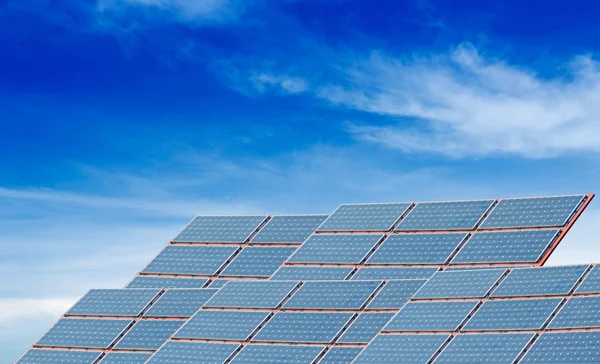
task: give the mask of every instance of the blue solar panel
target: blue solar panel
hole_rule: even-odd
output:
[[[299,282],[281,281],[230,281],[204,305],[207,307],[241,308],[277,308],[284,299],[298,286]]]
[[[126,288],[202,288],[207,281],[207,279],[197,278],[178,278],[160,277],[140,276],[136,276],[127,286]]]
[[[472,318],[468,322],[462,330],[465,331],[483,331],[494,330],[498,331],[511,330],[527,330],[540,329],[548,320],[554,311],[563,299],[537,299],[515,300],[501,300],[487,301],[480,307]]]
[[[580,297],[570,298],[564,306],[560,310],[549,326],[549,328],[596,328],[600,327],[600,296],[595,296],[591,297]]]
[[[147,317],[190,317],[219,290],[216,289],[169,289],[158,299],[144,315]]]
[[[283,280],[308,281],[312,280],[316,281],[329,280],[344,280],[353,270],[353,268],[335,267],[315,267],[293,266],[281,266],[269,280]]]
[[[489,232],[481,232],[473,234],[464,246],[452,260],[452,264],[465,263],[533,263],[538,262],[558,235],[560,230],[536,230],[534,231]]]
[[[396,234],[388,236],[382,244],[368,260],[366,264],[441,264],[445,263],[467,235],[463,233],[454,233],[450,234]]]
[[[234,358],[231,362],[233,364],[303,364],[312,363],[323,351],[325,347],[321,346],[282,345],[263,345],[251,344],[244,347]]]
[[[563,332],[559,333],[542,333],[524,357],[520,362],[524,364],[563,364],[586,363],[598,363],[600,358],[600,332]]]
[[[159,348],[186,322],[182,320],[141,320],[135,323],[135,324],[115,346],[115,348],[122,349],[151,350],[155,350]]]
[[[410,302],[404,306],[384,329],[385,332],[402,331],[455,331],[474,309],[478,302],[473,302],[466,301],[462,302]]]
[[[405,212],[410,207],[411,203],[381,203],[379,204],[341,204],[338,208],[318,229],[318,231],[387,231],[391,229],[393,225]]]
[[[492,204],[494,200],[482,200],[478,201],[435,202],[418,203],[394,230],[398,231],[441,230],[462,230],[473,229],[477,223],[483,216]]]
[[[297,248],[279,247],[246,247],[234,259],[220,275],[225,276],[258,277],[270,277]]]
[[[351,364],[352,362],[358,355],[363,349],[359,347],[332,347],[326,353],[321,360],[319,360],[318,364]]]
[[[575,293],[578,294],[591,293],[595,293],[600,292],[600,264],[594,266],[576,290]]]
[[[499,279],[504,275],[506,269],[486,269],[486,270],[444,271],[438,272],[431,278],[425,284],[415,295],[415,298],[480,298],[486,296]]]
[[[160,292],[160,289],[92,289],[71,308],[67,313],[69,315],[84,315],[107,316],[138,316],[151,302]]]
[[[85,319],[62,318],[35,344],[39,346],[71,347],[88,348],[107,348],[125,329],[132,321],[128,320]]]
[[[379,280],[402,279],[429,279],[439,268],[422,268],[400,267],[376,267],[378,268],[361,267],[351,278],[351,280]]]
[[[438,350],[448,339],[449,335],[378,335],[362,352],[354,362],[354,364],[395,364],[399,363],[408,364],[420,364],[427,363]]]
[[[477,334],[461,335],[455,336],[448,346],[444,349],[435,361],[436,364],[455,363],[489,363],[502,364],[500,363],[512,364],[517,358],[534,336],[533,334],[520,334]]]
[[[233,243],[242,243],[266,220],[267,216],[196,216],[173,241],[176,242],[210,242]]]
[[[231,356],[238,348],[239,344],[223,344],[196,342],[185,342],[169,341],[151,357],[147,364],[163,364],[167,363],[188,364],[221,364]]]
[[[201,310],[188,321],[173,337],[178,338],[203,339],[228,340],[237,340],[244,341],[265,321],[270,314],[269,312],[230,311],[212,310]]]
[[[302,243],[321,225],[328,215],[299,215],[295,216],[274,216],[259,232],[251,241],[253,243]]]
[[[379,234],[362,234],[344,235],[340,234],[332,235],[313,235],[291,256],[288,262],[293,263],[336,263],[357,264],[361,263],[368,254],[383,236]]]
[[[229,282],[229,280],[221,279],[216,279],[212,281],[208,287],[212,289],[219,289]]]
[[[393,317],[394,313],[361,313],[346,330],[342,336],[336,341],[339,343],[369,343],[377,334],[388,322]]]
[[[331,343],[337,335],[353,316],[353,313],[331,313],[309,312],[277,312],[258,333],[254,338],[253,341],[277,342],[312,343]]]
[[[14,364],[92,364],[100,356],[101,352],[77,351],[56,350],[38,349],[30,349]]]
[[[529,296],[552,295],[564,295],[568,294],[579,279],[586,270],[588,266],[565,266],[561,267],[525,268],[513,269],[508,275],[494,291],[490,296],[494,297]]]
[[[367,306],[368,309],[394,309],[401,308],[427,280],[398,280],[396,281],[388,281]]]
[[[564,196],[537,198],[528,198],[508,199],[500,200],[497,205],[483,222],[479,228],[508,228],[531,227],[545,227],[564,226],[577,208],[583,200],[584,196],[580,195],[576,196]]]
[[[222,246],[167,246],[157,257],[146,266],[142,272],[147,273],[180,274],[211,275],[215,274],[229,259],[236,250],[236,247]]]
[[[100,362],[100,364],[145,364],[146,360],[150,358],[152,354],[142,353],[129,353],[109,352]]]
[[[282,306],[287,309],[360,309],[381,284],[381,281],[348,281],[326,282],[305,282],[295,294]]]

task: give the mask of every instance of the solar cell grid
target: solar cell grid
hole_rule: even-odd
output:
[[[387,332],[402,331],[453,331],[457,330],[459,326],[477,306],[478,302],[473,302],[466,301],[462,302],[410,302],[403,307],[383,330]]]
[[[320,364],[350,364],[358,355],[362,350],[362,348],[348,347],[331,347],[327,352],[322,359],[317,362]]]
[[[30,349],[14,364],[92,364],[101,354],[100,352],[78,351],[52,350],[42,349]]]
[[[169,289],[156,301],[144,315],[147,317],[190,317],[219,290],[213,289]]]
[[[381,281],[349,281],[323,282],[316,281],[312,282],[305,282],[284,305],[283,308],[288,309],[360,309],[381,284]]]
[[[270,277],[297,248],[279,247],[245,247],[233,260],[220,275],[225,276],[258,277]]]
[[[392,281],[388,281],[368,305],[366,309],[396,309],[400,308],[422,287],[426,280],[396,280]]]
[[[512,330],[528,330],[541,329],[544,323],[545,324],[563,299],[557,298],[554,299],[537,299],[515,300],[504,300],[486,301],[477,311],[474,316],[470,319],[462,330],[465,331],[484,331],[495,330],[499,331]]]
[[[368,254],[384,235],[376,234],[357,234],[347,235],[339,234],[333,235],[321,234],[311,236],[288,260],[289,263],[318,263],[357,264],[361,263]]]
[[[221,344],[197,342],[186,342],[168,341],[165,345],[154,354],[147,362],[149,364],[162,364],[166,363],[189,364],[221,364],[231,356],[239,346],[238,344]]]
[[[394,314],[392,313],[361,313],[345,331],[343,335],[336,341],[339,343],[367,343],[376,336],[379,331],[388,323]]]
[[[391,229],[393,225],[405,212],[411,205],[410,203],[378,203],[373,204],[343,204],[331,215],[327,219],[317,230],[320,231],[387,231]]]
[[[490,297],[538,296],[545,295],[567,295],[589,266],[558,266],[556,267],[530,268],[523,268],[513,269],[494,291]]]
[[[296,343],[331,343],[337,335],[355,314],[349,313],[341,313],[299,312],[277,312],[266,324],[253,339],[253,341]]]
[[[196,216],[172,242],[209,242],[232,243],[243,243],[267,218],[267,216]]]
[[[418,203],[394,230],[399,231],[438,230],[461,230],[473,229],[477,223],[483,216],[495,200],[481,200],[479,201],[432,202]]]
[[[427,363],[436,352],[448,339],[449,335],[378,335],[361,353],[354,362],[354,364],[395,364],[400,362],[408,364],[420,364]]]
[[[268,308],[272,309],[277,308],[284,299],[298,286],[299,282],[285,281],[230,281],[224,286],[205,304],[205,307],[244,308]]]
[[[245,346],[234,358],[231,362],[233,364],[303,364],[312,363],[323,351],[326,347],[320,346],[283,345],[265,345],[251,344]]]
[[[600,265],[595,265],[589,273],[578,287],[575,292],[576,294],[593,293],[600,292]]]
[[[429,299],[436,298],[481,298],[485,296],[505,273],[507,269],[484,269],[486,270],[444,271],[435,273],[423,286],[415,295],[414,298],[425,298]]]
[[[221,279],[215,279],[214,281],[213,279],[208,287],[208,288],[213,289],[219,289],[229,282],[229,280]]]
[[[127,286],[126,288],[202,288],[207,281],[207,279],[197,278],[180,278],[160,277],[140,276],[136,276]]]
[[[85,348],[96,348],[103,349],[109,347],[114,340],[119,336],[132,321],[128,320],[85,319],[66,318],[62,318],[34,345],[41,346],[68,347]]]
[[[598,363],[600,356],[600,332],[562,332],[560,333],[542,333],[520,362],[524,364],[559,364],[582,363]]]
[[[106,316],[138,316],[152,301],[161,291],[160,289],[92,289],[71,308],[67,313],[69,315],[83,315]]]
[[[237,249],[236,247],[224,246],[167,246],[162,252],[143,269],[144,273],[182,274],[195,275],[213,275],[225,264]]]
[[[178,338],[203,339],[228,340],[247,340],[251,333],[253,332],[269,317],[270,313],[266,312],[230,311],[225,311],[201,310],[188,321],[173,337]]]
[[[549,328],[596,328],[600,327],[600,296],[594,296],[590,297],[578,297],[570,298],[550,323]]]
[[[451,234],[396,234],[388,236],[369,259],[366,264],[441,264],[445,263],[467,235],[463,233],[453,233]]]
[[[456,335],[445,349],[441,353],[434,362],[435,364],[454,363],[503,363],[512,364],[535,335],[523,333],[513,334],[480,334]]]
[[[344,280],[353,270],[353,268],[337,267],[315,267],[293,266],[281,266],[269,280],[279,280],[310,281]]]
[[[258,233],[251,241],[253,243],[302,243],[321,225],[328,215],[309,215],[285,216],[274,216]]]
[[[152,354],[142,353],[125,353],[111,352],[106,354],[104,358],[100,362],[100,364],[145,364],[146,360],[150,358]]]
[[[185,321],[181,320],[141,320],[136,322],[132,328],[121,338],[115,346],[115,348],[122,349],[155,350],[159,348],[182,326]]]
[[[361,267],[351,278],[351,280],[381,280],[404,279],[429,279],[439,268],[424,268],[416,267],[418,268],[406,267]]]

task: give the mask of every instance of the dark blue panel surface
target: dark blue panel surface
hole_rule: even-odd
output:
[[[291,216],[274,216],[259,232],[251,241],[253,243],[302,243],[321,225],[328,215],[301,215]]]
[[[506,269],[484,269],[486,270],[444,271],[435,273],[433,277],[428,280],[419,291],[415,294],[414,298],[480,298],[485,296],[505,273]]]
[[[155,353],[147,363],[150,364],[164,364],[168,363],[187,364],[221,364],[232,355],[239,345],[235,344],[223,344],[196,342],[184,342],[168,341],[162,348]]]
[[[362,234],[344,235],[340,234],[332,235],[313,235],[289,258],[288,262],[293,263],[334,263],[357,264],[361,263],[368,254],[383,236],[378,234]]]
[[[520,362],[524,364],[564,364],[587,363],[600,363],[600,332],[562,332],[560,333],[542,333],[524,357]]]
[[[282,307],[288,309],[360,309],[381,284],[381,281],[349,281],[323,282],[315,281],[313,282],[305,282],[300,288]]]
[[[399,363],[408,364],[422,364],[427,362],[446,341],[450,337],[447,335],[378,335],[362,352],[355,361],[354,364],[395,364]]]
[[[469,321],[462,330],[465,331],[481,331],[494,330],[498,331],[513,330],[526,330],[541,329],[543,325],[550,317],[562,300],[558,298],[552,298],[548,299],[504,300],[487,301],[479,308],[475,314]]]
[[[403,279],[429,279],[435,272],[439,270],[438,268],[421,268],[399,267],[361,267],[351,278],[351,280],[380,280]]]
[[[212,310],[201,310],[188,321],[173,337],[178,338],[204,339],[227,340],[238,340],[243,341],[247,339],[251,333],[255,331],[267,318],[271,314],[267,312],[230,311]]]
[[[340,205],[336,211],[318,228],[318,231],[387,231],[391,229],[393,225],[404,213],[410,207],[411,203],[383,203],[379,204],[346,204]]]
[[[109,352],[100,362],[100,364],[143,364],[150,358],[152,354],[142,353],[129,353]]]
[[[494,297],[529,296],[554,295],[564,295],[568,294],[588,267],[589,266],[565,266],[561,267],[523,268],[513,269],[494,291],[490,296]]]
[[[388,281],[367,306],[368,309],[396,309],[400,308],[425,284],[426,280],[397,280],[393,281]]]
[[[465,238],[468,235],[464,233],[454,233],[450,234],[396,234],[388,236],[382,244],[368,260],[366,264],[442,264],[446,262],[459,245]]]
[[[319,360],[318,364],[350,364],[358,355],[362,350],[362,348],[348,347],[331,347],[321,360]]]
[[[234,243],[242,243],[266,220],[267,216],[196,216],[173,241],[176,242],[211,242]]]
[[[353,270],[353,268],[337,267],[314,267],[292,266],[282,266],[277,271],[270,279],[271,280],[311,281],[336,280],[344,280]]]
[[[596,264],[592,269],[583,281],[576,290],[575,293],[577,294],[592,293],[596,293],[600,292],[600,264]]]
[[[86,348],[99,348],[103,349],[108,347],[123,331],[132,321],[128,320],[83,319],[61,318],[35,345],[42,346],[71,347]]]
[[[75,351],[56,350],[40,349],[30,349],[14,364],[92,364],[100,356],[101,352]]]
[[[161,291],[158,289],[92,289],[71,308],[67,313],[69,315],[83,315],[106,316],[138,316],[143,310]]]
[[[146,317],[190,317],[219,290],[216,289],[169,289],[156,301],[144,315]]]
[[[241,253],[237,255],[234,259],[220,275],[221,276],[258,277],[270,277],[297,248],[287,247],[256,247],[250,246],[243,249]]]
[[[319,343],[330,343],[354,315],[350,313],[340,313],[298,312],[277,312],[258,333],[253,340],[255,341],[278,342]]]
[[[233,254],[237,249],[236,247],[224,246],[167,246],[157,257],[146,266],[142,272],[147,273],[182,274],[211,275],[215,274]]]
[[[390,320],[394,315],[394,313],[361,313],[345,331],[343,335],[336,341],[339,343],[369,343],[377,334]]]
[[[483,216],[495,200],[481,200],[479,201],[432,202],[418,203],[394,230],[400,231],[403,230],[407,231],[428,230],[465,230],[474,228],[477,223]]]
[[[283,345],[267,345],[251,344],[245,346],[235,357],[231,363],[234,364],[305,364],[312,363],[326,347],[322,346]]]
[[[533,334],[522,334],[479,334],[459,335],[455,336],[447,347],[443,350],[434,363],[439,364],[455,363],[459,364],[468,363],[477,363],[512,364],[524,349],[533,337]]]
[[[141,320],[135,323],[135,324],[115,346],[115,348],[122,349],[155,350],[159,348],[186,322],[182,320]]]
[[[475,308],[478,302],[472,302],[467,301],[463,302],[408,302],[383,330],[387,332],[396,331],[455,331],[459,326]]]
[[[299,282],[283,281],[230,281],[204,305],[208,307],[241,308],[277,308],[282,301],[298,286]]]
[[[140,276],[136,276],[127,286],[126,288],[202,288],[208,280],[203,278],[180,278],[160,277]]]
[[[570,298],[550,323],[549,328],[600,328],[600,296],[593,296],[591,297],[578,297]]]

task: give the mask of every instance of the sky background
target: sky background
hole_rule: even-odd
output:
[[[37,340],[70,305],[90,288],[120,288],[196,214],[295,213],[328,213],[344,202],[443,200],[600,192],[600,27],[597,2],[572,0],[565,2],[326,0],[0,0],[0,322],[0,363],[11,363]],[[549,265],[600,262],[600,202],[594,201],[549,261]]]

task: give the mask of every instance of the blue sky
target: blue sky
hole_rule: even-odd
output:
[[[0,3],[0,175],[0,274],[0,363],[11,363],[52,324],[61,313],[89,288],[122,287],[193,215],[244,213],[327,213],[343,202],[438,200],[600,192],[600,82],[598,5],[591,1],[547,2],[428,1],[300,0],[6,0]],[[550,261],[554,264],[600,262],[600,209],[594,202]]]

